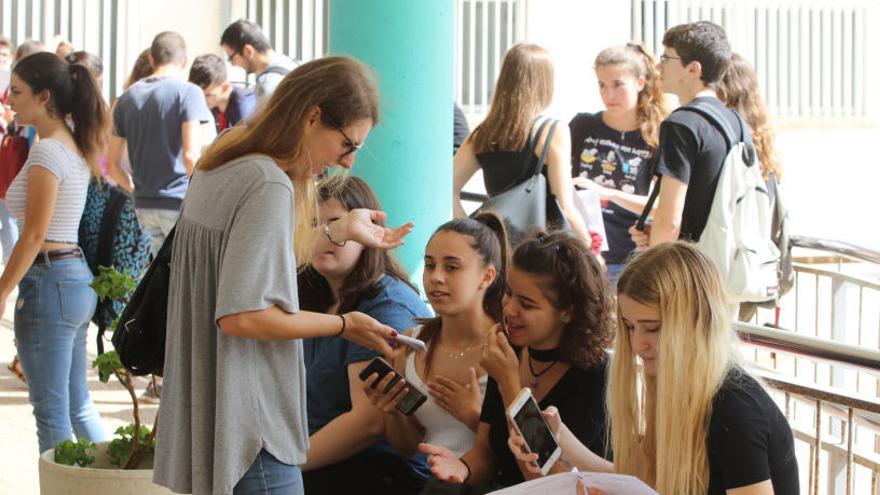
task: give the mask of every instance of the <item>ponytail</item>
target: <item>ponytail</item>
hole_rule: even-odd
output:
[[[497,214],[490,212],[482,212],[473,217],[476,221],[484,225],[494,233],[499,245],[499,256],[491,262],[496,263],[496,275],[491,285],[487,289],[483,301],[483,310],[498,323],[503,320],[503,300],[507,285],[507,268],[509,257],[509,251],[506,228],[504,222]]]
[[[73,135],[77,146],[85,158],[94,177],[98,179],[101,175],[99,163],[101,153],[106,149],[109,132],[109,114],[106,103],[101,93],[99,85],[87,67],[78,63],[69,65],[70,76],[73,88],[73,96],[70,103],[69,113],[73,124]]]
[[[642,137],[653,153],[657,150],[659,143],[659,129],[661,123],[669,113],[664,94],[659,83],[659,74],[654,57],[639,43],[629,43],[625,46],[637,53],[642,60],[645,68],[644,78],[645,82],[644,86],[638,97],[637,109]]]

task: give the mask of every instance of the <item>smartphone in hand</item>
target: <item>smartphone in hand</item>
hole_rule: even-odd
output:
[[[561,454],[561,449],[558,444],[540,410],[529,388],[524,388],[507,410],[507,414],[518,434],[523,437],[530,452],[536,453],[538,457],[537,463],[541,470],[542,475],[546,475],[559,458]]]
[[[381,357],[376,357],[358,374],[362,382],[375,372],[379,378],[371,387],[375,388],[381,380],[390,372],[394,373],[394,377],[383,392],[387,392],[401,379],[405,381],[408,391],[405,397],[398,403],[397,408],[403,415],[411,415],[426,401],[427,396],[408,381],[386,361]]]

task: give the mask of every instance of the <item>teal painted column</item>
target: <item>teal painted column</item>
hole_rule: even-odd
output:
[[[433,230],[451,217],[452,168],[454,0],[329,0],[329,53],[353,56],[374,68],[377,74],[381,96],[379,125],[370,133],[363,148],[358,154],[353,172],[368,181],[376,191],[389,217],[389,224],[394,226],[413,220],[416,227],[396,253],[414,282],[421,286],[421,268],[425,245]]]

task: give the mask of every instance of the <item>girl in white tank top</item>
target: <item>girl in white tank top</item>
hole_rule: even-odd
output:
[[[404,395],[405,382],[401,381],[385,394],[381,393],[392,377],[370,376],[364,383],[364,389],[374,404],[385,412],[386,439],[403,455],[415,453],[421,441],[443,446],[460,455],[473,447],[488,376],[479,364],[487,333],[501,319],[502,301],[506,285],[507,242],[502,220],[494,214],[484,213],[474,219],[466,218],[452,220],[439,227],[428,242],[425,253],[423,285],[436,317],[422,322],[422,326],[410,331],[410,335],[424,341],[429,349],[426,353],[416,353],[404,347],[399,348],[394,359],[395,368],[402,371],[409,383],[428,395],[427,401],[409,417],[399,413],[395,407]],[[375,388],[371,386],[377,381],[381,383]]]

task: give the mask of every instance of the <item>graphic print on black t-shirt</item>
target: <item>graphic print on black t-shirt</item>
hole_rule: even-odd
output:
[[[570,123],[572,143],[572,176],[588,178],[602,186],[637,195],[647,195],[650,187],[652,172],[651,152],[641,135],[640,129],[627,132],[616,131],[602,122],[601,112],[596,114],[577,114]],[[637,215],[611,202],[603,201],[602,206],[606,232],[609,244],[609,250],[603,254],[607,262],[613,264],[623,263],[635,247],[627,230],[639,219]]]

